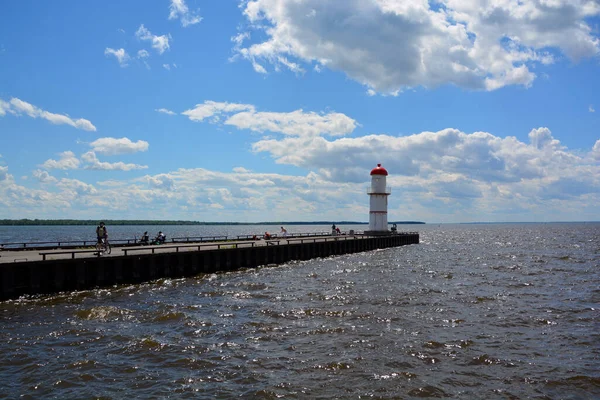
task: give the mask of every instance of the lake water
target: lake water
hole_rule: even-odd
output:
[[[416,245],[184,279],[165,279],[145,284],[0,302],[0,398],[211,398],[381,399],[440,398],[471,399],[600,399],[600,223],[564,224],[419,225],[398,227],[421,232],[421,243]],[[2,226],[2,238],[29,230],[23,237],[46,237],[64,228],[14,229],[8,235]],[[226,235],[253,233],[280,227],[223,226]],[[327,227],[287,227],[289,232],[319,231]],[[87,232],[94,227],[67,227],[67,233],[74,228]]]

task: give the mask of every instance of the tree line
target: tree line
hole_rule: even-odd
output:
[[[292,221],[234,222],[208,222],[177,220],[104,220],[104,224],[113,226],[120,225],[327,225],[331,224],[344,225],[356,225],[367,224],[366,222],[356,221]],[[0,219],[0,225],[11,226],[19,226],[64,225],[97,225],[100,221],[94,220],[56,219]],[[424,222],[414,221],[391,221],[388,223],[405,224],[424,224]]]

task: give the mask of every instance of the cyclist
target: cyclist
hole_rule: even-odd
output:
[[[108,237],[107,229],[104,223],[105,222],[100,222],[96,229],[98,243],[103,243],[107,241]]]

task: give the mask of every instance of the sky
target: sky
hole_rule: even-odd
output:
[[[232,222],[289,221],[368,221],[370,172],[380,162],[388,172],[389,221],[416,220],[430,223],[600,221],[600,0],[215,0],[0,1],[0,219],[171,219]]]

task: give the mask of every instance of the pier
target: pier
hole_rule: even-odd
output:
[[[302,260],[361,252],[419,243],[419,233],[407,232],[381,236],[353,235],[276,238],[269,240],[216,240],[212,242],[188,240],[153,246],[125,245],[113,248],[111,254],[98,254],[94,249],[69,246],[59,248],[26,246],[21,249],[6,249],[0,253],[0,300],[14,299],[24,295],[49,294],[68,291],[85,290],[123,284],[133,284],[146,282],[161,278],[179,278],[193,276],[204,273],[211,273],[258,267],[263,265],[280,264],[295,260]]]

